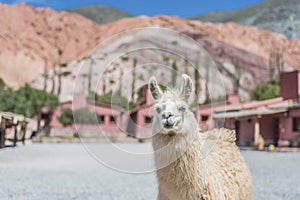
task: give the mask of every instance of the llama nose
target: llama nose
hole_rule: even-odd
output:
[[[162,115],[162,116],[164,119],[168,119],[170,117],[174,115],[170,112],[164,112]]]

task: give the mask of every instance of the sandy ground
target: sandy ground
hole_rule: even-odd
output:
[[[153,169],[153,160],[151,156],[143,156],[151,151],[151,144],[120,144],[117,147],[137,155],[142,155],[143,158],[139,158],[123,156],[115,152],[116,147],[109,144],[93,144],[88,147],[90,153],[80,144],[35,144],[0,150],[0,200],[15,200],[66,199],[109,200],[113,199],[128,200],[156,199],[157,185],[154,173],[149,172],[140,174],[124,173],[111,168],[111,167],[127,171],[135,172],[150,171]],[[267,200],[280,199],[291,200],[300,199],[300,153],[274,153],[251,151],[244,151],[242,152],[250,167],[254,181],[254,199],[260,200],[261,199]],[[110,166],[110,168],[101,164],[99,160],[103,161]]]

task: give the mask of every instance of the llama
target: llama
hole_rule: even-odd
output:
[[[206,132],[200,132],[194,115],[188,108],[187,101],[192,91],[192,81],[190,77],[184,74],[182,77],[182,86],[180,90],[172,89],[167,89],[164,93],[158,85],[155,77],[151,77],[149,81],[149,88],[155,101],[154,108],[156,112],[153,121],[153,133],[152,144],[155,152],[154,156],[158,183],[158,200],[194,200],[198,199],[205,200],[248,200],[252,199],[252,180],[250,172],[238,148],[235,143],[236,138],[235,132],[224,128],[214,130]]]

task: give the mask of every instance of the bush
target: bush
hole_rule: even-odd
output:
[[[59,118],[58,118],[61,123],[65,126],[72,125],[74,123],[73,114],[72,110],[68,108],[66,109],[62,109],[62,112]]]
[[[0,80],[0,90],[5,89],[3,88],[7,87],[5,83],[1,77]]]
[[[88,96],[88,100],[93,101],[100,102],[106,104],[119,106],[125,109],[130,110],[134,109],[137,106],[132,102],[128,102],[127,98],[121,95],[120,92],[113,93],[115,94],[110,93],[100,96],[97,94],[93,92],[91,92]]]
[[[278,81],[274,80],[272,80],[270,81],[258,84],[252,92],[251,90],[250,96],[252,100],[259,100],[257,101],[263,100],[270,99],[274,98],[279,97],[280,93],[280,87]]]
[[[300,135],[299,135],[295,136],[295,137],[293,141],[293,146],[298,147],[300,147]]]
[[[75,123],[82,124],[98,124],[98,119],[94,112],[93,114],[88,108],[80,108],[82,109],[74,110],[74,119]]]

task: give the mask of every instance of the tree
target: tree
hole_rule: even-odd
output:
[[[171,81],[172,88],[173,87],[175,87],[176,86],[177,74],[178,69],[177,64],[175,59],[174,58],[172,65]]]
[[[92,84],[93,69],[93,65],[96,63],[94,58],[90,55],[91,56],[89,56],[84,59],[89,59],[90,63],[89,68],[89,73],[87,74],[88,84],[88,92],[91,92]],[[104,59],[105,58],[101,57],[100,60]]]
[[[132,79],[131,90],[132,94],[131,92],[131,98],[133,102],[134,100],[134,92],[136,80],[136,70],[137,60],[135,57],[133,60],[133,64]]]
[[[273,47],[270,52],[269,59],[269,65],[270,75],[270,79],[275,79],[279,80],[280,73],[283,71],[284,65],[283,58],[283,54],[282,50],[278,47]]]
[[[241,86],[240,85],[242,75],[241,70],[241,62],[239,58],[235,58],[234,61],[233,66],[234,64],[235,70],[235,71],[233,75],[234,77],[234,81],[233,86],[234,94],[239,94],[239,90]]]
[[[272,79],[272,80],[258,84],[252,92],[251,90],[250,96],[252,100],[263,100],[270,99],[274,98],[279,97],[280,93],[280,87],[278,82],[276,79]]]
[[[62,78],[63,77],[67,76],[72,72],[62,72],[62,68],[66,68],[68,65],[65,63],[63,63],[59,65],[57,74],[58,78],[58,84],[57,95],[59,96],[61,92]]]
[[[206,70],[205,79],[206,83],[205,90],[205,101],[204,103],[206,104],[211,102],[209,90],[210,76],[210,70],[209,61],[208,63],[206,59],[207,59],[205,56],[204,61],[204,65]]]
[[[6,88],[6,85],[2,78],[0,78],[0,90],[2,90]]]
[[[117,92],[113,94],[114,93],[110,93],[99,96],[97,93],[93,92],[92,92],[90,93],[89,93],[88,97],[87,97],[89,101],[93,101],[100,102],[106,104],[119,106],[125,109],[130,110],[134,109],[137,106],[133,103],[128,101],[126,97],[122,96],[121,93]]]
[[[24,115],[24,116],[29,117],[33,117],[40,113],[40,109],[44,106],[45,106],[51,111],[55,109],[57,107],[58,103],[58,97],[52,94],[48,94],[48,93],[42,90],[35,89],[26,84],[26,85],[16,91],[11,90],[13,89],[8,88],[4,90],[1,91],[0,96],[0,110],[2,111],[6,111]]]
[[[16,100],[17,101],[15,93],[11,88],[6,88],[8,89],[4,89],[0,90],[0,110],[3,111],[14,112],[15,104]]]
[[[119,83],[118,92],[119,92],[121,96],[122,94],[122,80],[124,72],[123,73],[123,69],[120,65],[119,69],[120,67],[119,81],[118,79]]]
[[[48,73],[47,62],[48,64],[47,59],[48,58],[43,58],[45,62],[44,71],[43,75],[42,75],[44,79],[43,91],[46,91],[47,89],[49,74]]]
[[[98,120],[96,115],[87,108],[79,108],[81,109],[74,110],[74,119],[75,123],[84,124],[98,124]]]
[[[53,72],[51,79],[52,83],[51,94],[54,94],[55,90],[55,85],[56,87],[55,83],[56,83],[55,79],[57,74],[56,69],[56,68],[54,65]]]
[[[102,81],[102,94],[106,94],[106,74],[107,73],[103,72]]]
[[[198,95],[201,89],[200,86],[201,88],[200,78],[201,78],[200,74],[199,59],[197,55],[197,59],[196,63],[197,62],[195,66],[194,67],[194,75],[195,85],[194,83],[195,96],[194,103],[198,103]]]

